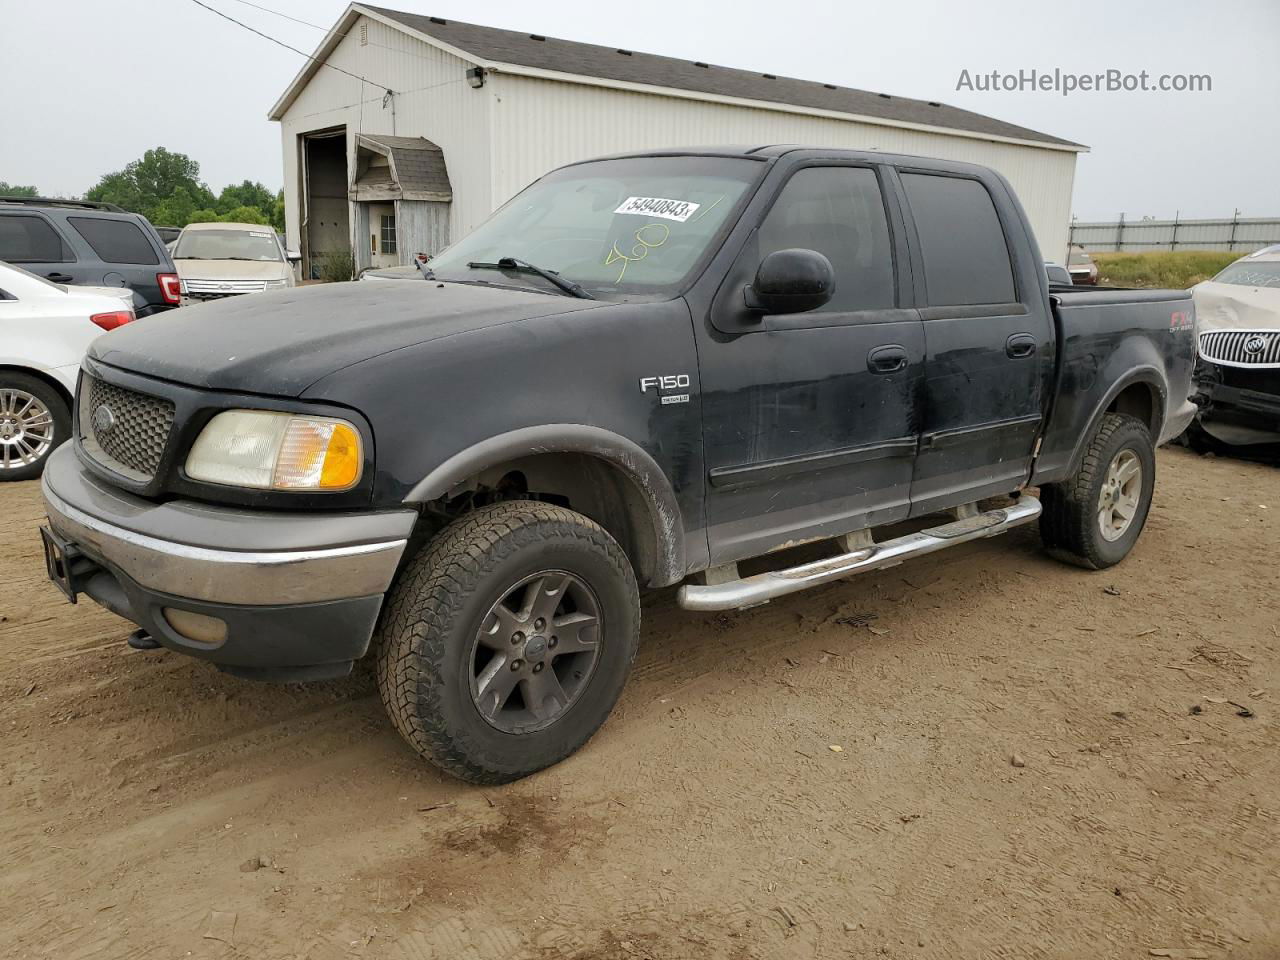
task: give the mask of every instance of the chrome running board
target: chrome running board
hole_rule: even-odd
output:
[[[678,590],[678,603],[685,609],[703,611],[742,609],[766,603],[775,598],[857,574],[893,566],[911,558],[931,553],[973,540],[994,536],[1035,520],[1043,512],[1038,498],[1024,495],[1010,506],[985,512],[825,559],[778,571],[772,571],[720,584],[684,584]]]

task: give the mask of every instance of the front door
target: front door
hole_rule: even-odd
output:
[[[915,262],[924,274],[925,301],[921,311],[927,352],[920,446],[912,481],[912,515],[921,515],[961,503],[1012,492],[1026,480],[1040,427],[1054,353],[1053,327],[1039,285],[1017,282],[1005,231],[987,186],[976,178],[905,172],[900,176],[914,232]]]
[[[760,554],[798,540],[834,535],[906,517],[912,465],[917,444],[916,397],[924,362],[923,331],[915,309],[898,308],[904,293],[894,272],[902,224],[886,214],[880,175],[873,166],[819,165],[798,168],[783,186],[718,293],[699,350],[707,488],[707,524],[712,563],[724,563]],[[820,251],[832,262],[836,277],[834,298],[823,308],[801,314],[762,316],[746,311],[742,292],[764,256],[777,250],[797,247]]]
[[[394,204],[380,204],[374,203],[369,205],[369,246],[371,266],[376,268],[395,266],[400,263],[396,230],[396,210]]]

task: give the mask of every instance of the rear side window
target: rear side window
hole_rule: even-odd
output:
[[[154,265],[160,262],[154,248],[140,228],[133,221],[80,217],[68,217],[68,221],[104,262],[111,263]]]
[[[31,215],[0,216],[0,260],[15,263],[31,262],[40,263],[73,261],[73,257],[70,250],[55,229],[42,217]]]
[[[894,270],[885,208],[875,171],[865,168],[841,167],[810,167],[796,172],[784,187],[759,229],[760,258],[781,249],[806,248],[822,252],[832,263],[836,279],[833,298],[819,312],[842,312],[895,307]]]
[[[1010,303],[1016,300],[1012,266],[1007,243],[991,197],[984,185],[975,180],[920,174],[902,174],[902,180],[917,230],[924,265],[929,305],[937,306]]]

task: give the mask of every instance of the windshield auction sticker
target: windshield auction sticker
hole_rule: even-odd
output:
[[[694,202],[663,198],[631,196],[615,209],[614,214],[630,214],[654,217],[684,222],[699,209],[700,204]]]

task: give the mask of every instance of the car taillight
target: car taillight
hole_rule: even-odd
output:
[[[165,274],[157,274],[156,279],[165,302],[172,304],[178,304],[181,300],[181,283],[177,274],[163,273]]]
[[[121,310],[91,315],[89,320],[104,330],[109,331],[131,322],[136,318],[131,310]]]

